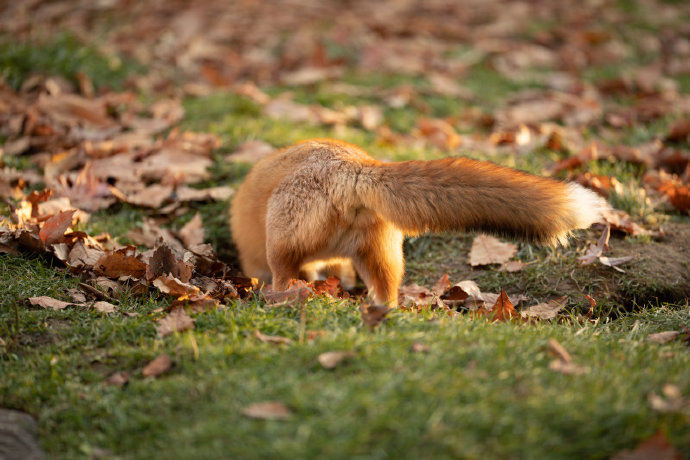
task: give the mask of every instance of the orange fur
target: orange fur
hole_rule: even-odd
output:
[[[231,208],[231,227],[244,273],[272,283],[275,290],[286,290],[290,279],[305,275],[312,277],[324,268],[353,283],[353,267],[367,286],[374,302],[397,305],[397,293],[404,271],[402,244],[404,235],[451,230],[477,230],[547,244],[564,243],[572,229],[587,227],[600,218],[601,211],[607,206],[603,200],[580,186],[537,176],[490,163],[461,158],[385,163],[371,157],[357,146],[329,139],[314,139],[286,148],[263,159],[254,166],[235,196]]]

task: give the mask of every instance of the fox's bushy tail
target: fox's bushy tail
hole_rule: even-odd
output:
[[[473,230],[549,245],[564,243],[572,230],[587,227],[601,219],[601,212],[609,206],[601,197],[579,185],[537,176],[491,163],[463,158],[448,158],[430,161],[410,161],[394,163],[385,163],[364,168],[357,181],[357,192],[367,208],[371,208],[408,234],[418,234],[426,231]]]

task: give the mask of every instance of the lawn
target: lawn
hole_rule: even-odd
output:
[[[0,408],[26,412],[37,420],[39,445],[50,458],[609,458],[639,447],[690,459],[690,219],[682,201],[688,182],[690,117],[690,40],[684,27],[690,12],[682,2],[607,2],[577,14],[550,1],[543,8],[487,2],[487,10],[436,5],[394,9],[354,2],[349,8],[333,3],[338,15],[315,7],[304,18],[279,1],[271,18],[256,22],[266,6],[229,6],[210,0],[201,9],[181,4],[177,15],[153,5],[91,10],[77,2],[57,2],[53,10],[36,5],[31,24],[17,7],[0,24],[0,71],[4,93],[30,104],[63,92],[85,97],[93,85],[92,101],[108,99],[100,132],[77,123],[54,131],[29,130],[31,110],[0,102],[2,161],[0,220],[7,227],[30,192],[49,185],[78,204],[97,188],[76,188],[75,177],[86,165],[80,152],[87,152],[95,175],[102,159],[162,148],[204,151],[204,175],[189,184],[194,191],[239,185],[255,160],[233,161],[234,152],[258,145],[280,148],[311,137],[332,137],[359,144],[375,157],[390,161],[464,155],[558,178],[576,180],[602,192],[629,222],[613,225],[608,257],[632,256],[632,260],[614,268],[597,261],[586,266],[579,259],[599,237],[603,226],[577,232],[566,247],[546,248],[519,242],[513,260],[524,263],[519,272],[501,271],[499,265],[471,266],[468,260],[475,234],[456,233],[416,236],[405,241],[406,273],[403,284],[431,287],[446,273],[451,284],[473,279],[484,292],[526,296],[517,311],[558,298],[564,307],[553,320],[492,321],[456,304],[406,300],[375,326],[367,325],[362,283],[349,298],[321,294],[296,302],[272,302],[259,287],[243,295],[214,295],[214,308],[195,309],[190,297],[177,300],[148,278],[110,276],[112,290],[89,269],[71,264],[48,244],[36,251],[0,232]],[[229,197],[184,201],[178,198],[190,166],[173,180],[152,170],[139,181],[147,187],[173,187],[157,205],[132,199],[140,190],[122,176],[96,179],[127,194],[93,210],[73,228],[98,239],[108,249],[131,243],[142,253],[152,246],[137,237],[140,228],[165,229],[178,237],[198,213],[203,223],[203,238],[233,274],[224,279],[241,284],[236,251],[228,226]],[[160,324],[178,302],[194,322],[192,328],[161,334]],[[72,303],[61,310],[36,306],[28,300],[41,295]],[[103,147],[115,133],[142,135],[119,147]],[[170,357],[170,366],[152,373],[148,364],[161,355]],[[343,351],[345,359],[324,366],[322,353]],[[250,411],[262,402],[278,403],[258,417]],[[204,28],[194,21],[215,15],[218,26]],[[112,313],[93,308],[99,299],[116,305]],[[76,162],[49,175],[66,156]],[[666,341],[654,333],[678,331]],[[352,11],[367,20],[347,22]],[[292,29],[303,20],[304,37]],[[185,139],[185,131],[205,134]]]

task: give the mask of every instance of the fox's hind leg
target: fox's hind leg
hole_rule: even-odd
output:
[[[358,240],[358,245],[352,258],[355,269],[367,286],[373,302],[381,305],[386,304],[392,307],[398,306],[398,288],[402,280],[404,269],[404,263],[402,246],[403,238],[403,233],[391,225],[379,220],[374,224],[361,231]]]

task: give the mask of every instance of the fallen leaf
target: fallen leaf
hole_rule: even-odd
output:
[[[134,205],[156,209],[161,207],[163,203],[170,197],[174,189],[171,185],[154,184],[144,188],[137,192],[127,196],[127,201]]]
[[[218,201],[224,201],[229,199],[234,193],[234,189],[229,186],[222,186],[200,189],[194,189],[185,185],[181,185],[175,191],[175,196],[176,200],[181,202],[196,201],[207,201],[211,200]]]
[[[98,262],[105,254],[105,253],[102,249],[86,245],[83,240],[78,240],[72,247],[66,262],[69,266],[77,268],[94,268]]]
[[[157,377],[162,374],[169,370],[172,364],[172,361],[169,355],[164,353],[158,356],[150,362],[143,368],[142,373],[143,377]]]
[[[327,79],[338,77],[342,74],[342,69],[338,68],[317,67],[311,66],[305,66],[307,67],[302,67],[297,70],[282,74],[281,82],[289,86],[293,86],[312,85]]]
[[[265,300],[270,303],[299,302],[313,295],[313,290],[306,282],[299,280],[285,291],[276,291],[266,288],[261,291],[261,293]]]
[[[596,245],[595,244],[591,244],[585,255],[578,257],[578,260],[580,260],[582,265],[588,265],[592,263],[597,260],[605,250],[608,250],[609,248],[608,244],[610,235],[610,227],[607,225],[603,230],[598,241]]]
[[[368,105],[357,107],[357,118],[364,129],[371,131],[375,130],[383,123],[384,119],[383,111],[380,107],[376,106]]]
[[[516,244],[503,242],[498,239],[488,235],[481,234],[476,236],[473,241],[469,256],[471,266],[476,266],[494,264],[501,264],[513,257],[517,250]]]
[[[262,333],[258,330],[255,330],[253,334],[255,338],[262,342],[266,343],[279,344],[288,344],[293,343],[291,339],[285,337],[272,335],[266,335]]]
[[[270,118],[276,120],[286,120],[298,123],[306,122],[309,123],[314,123],[317,121],[317,117],[312,108],[306,105],[300,104],[288,99],[282,98],[276,98],[267,103],[263,109],[263,113]]]
[[[631,255],[630,256],[626,256],[614,258],[610,257],[603,256],[599,256],[599,262],[604,265],[611,267],[620,272],[624,272],[625,271],[618,267],[618,265],[631,261],[635,257]]]
[[[176,307],[168,313],[168,315],[161,319],[156,327],[158,335],[161,337],[167,336],[175,332],[180,332],[185,330],[194,328],[194,320],[186,312],[184,308],[180,307]]]
[[[200,213],[197,212],[194,217],[181,228],[179,232],[179,235],[184,244],[188,248],[203,243],[205,238],[205,231]]]
[[[464,301],[469,298],[480,300],[482,299],[482,295],[478,286],[475,281],[469,280],[463,280],[450,288],[443,297],[444,300],[455,301]]]
[[[360,310],[362,318],[363,324],[372,328],[374,328],[380,324],[391,310],[391,309],[385,306],[372,306],[362,303]]]
[[[93,304],[93,308],[98,311],[102,313],[113,313],[115,312],[117,307],[114,305],[108,302],[102,301],[98,301]]]
[[[322,367],[326,369],[334,369],[340,363],[344,360],[356,356],[355,352],[351,351],[332,351],[330,352],[326,352],[319,354],[318,358],[317,358]]]
[[[121,387],[129,383],[130,377],[129,373],[124,371],[120,371],[113,374],[106,380],[106,384],[115,386],[119,386]]]
[[[38,296],[36,297],[31,297],[28,299],[32,306],[39,306],[45,308],[49,308],[55,310],[62,310],[73,303],[61,301],[47,296]]]
[[[177,257],[173,250],[167,243],[163,242],[156,247],[148,260],[148,264],[146,274],[146,279],[153,279],[162,276],[169,275],[183,283],[188,283],[192,276],[194,268],[192,264],[186,262]]]
[[[274,401],[268,401],[264,402],[254,403],[242,409],[242,414],[250,418],[268,420],[286,420],[290,418],[292,414],[290,410],[283,403]]]
[[[408,300],[412,301],[413,305],[424,306],[428,305],[431,301],[434,295],[430,290],[425,287],[419,285],[415,283],[410,285],[404,285],[399,288],[399,296],[401,296],[403,301]]]
[[[415,341],[410,347],[410,351],[416,353],[427,353],[431,351],[430,347],[420,342]]]
[[[422,118],[418,120],[417,127],[419,135],[438,148],[442,150],[452,151],[462,144],[462,140],[455,130],[452,125],[445,121],[440,119]]]
[[[62,211],[46,220],[39,233],[41,240],[46,244],[51,244],[61,239],[65,232],[72,224],[72,218],[76,210],[70,210],[66,211]]]
[[[650,334],[647,338],[648,341],[661,344],[669,342],[675,340],[682,333],[679,331],[664,331],[661,332]]]
[[[653,232],[645,229],[636,223],[632,221],[631,217],[624,211],[616,209],[608,209],[601,212],[606,223],[610,226],[612,230],[616,230],[624,232],[632,236],[638,236],[653,235]]]
[[[490,310],[481,307],[477,312],[478,315],[484,315],[489,316],[492,321],[508,321],[519,316],[505,291],[501,290],[499,295],[496,301]]]
[[[86,296],[83,292],[76,288],[71,288],[67,290],[67,291],[73,302],[83,304],[87,300]]]
[[[199,287],[183,282],[172,275],[168,274],[169,275],[162,275],[153,280],[152,284],[163,293],[175,296],[187,296],[199,292]]]
[[[132,255],[128,254],[127,251],[119,251],[107,253],[100,258],[96,263],[94,268],[97,273],[110,278],[118,278],[123,275],[127,276],[131,276],[135,278],[142,278],[146,272],[146,264],[141,261]]]
[[[315,294],[321,294],[325,293],[333,297],[337,297],[342,294],[342,290],[340,285],[340,281],[337,277],[331,276],[324,280],[316,280],[311,283],[313,287]]]
[[[498,272],[507,272],[511,273],[518,272],[524,269],[526,264],[518,260],[513,261],[508,261],[504,263],[499,267]]]
[[[687,141],[690,134],[690,119],[682,119],[675,122],[669,129],[669,131],[665,140],[677,142]]]
[[[668,440],[663,433],[660,432],[643,441],[633,450],[625,450],[618,453],[611,457],[611,460],[681,460],[682,456]]]
[[[564,296],[559,298],[550,300],[545,303],[541,303],[531,306],[525,310],[521,311],[521,316],[543,320],[550,320],[556,318],[559,311],[563,308],[568,296]]]
[[[445,294],[451,287],[449,278],[447,273],[444,273],[434,286],[432,289],[432,293],[438,295],[436,296],[441,296]]]
[[[682,393],[678,386],[671,384],[665,384],[662,388],[663,397],[652,392],[648,394],[648,400],[650,405],[654,410],[667,413],[678,412],[682,412],[690,403],[687,398],[683,397]]]
[[[276,151],[276,148],[266,142],[258,140],[251,140],[239,145],[233,153],[224,157],[228,161],[253,164],[265,157]]]
[[[556,356],[556,359],[551,362],[549,366],[550,369],[565,374],[581,374],[585,372],[585,369],[573,363],[573,361],[571,357],[564,347],[554,339],[550,338],[549,341],[549,351]]]
[[[145,219],[141,226],[131,230],[125,235],[130,239],[136,244],[143,245],[152,249],[162,243],[166,243],[177,257],[183,257],[185,250],[183,244],[176,238],[170,230],[160,227],[153,219]]]

